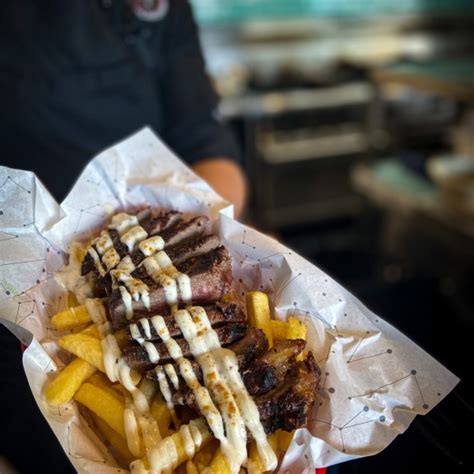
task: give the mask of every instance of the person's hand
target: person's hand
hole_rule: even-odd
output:
[[[245,177],[243,172],[239,165],[232,160],[222,157],[210,158],[199,161],[192,166],[192,169],[214,189],[219,194],[234,205],[234,212],[236,219],[240,216],[246,202],[247,194],[247,186]]]

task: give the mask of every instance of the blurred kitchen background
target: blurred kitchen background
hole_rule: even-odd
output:
[[[474,418],[472,390],[472,341],[474,331],[474,0],[192,0],[194,11],[201,28],[201,39],[209,71],[221,96],[220,114],[231,125],[241,145],[251,189],[247,221],[272,234],[328,272],[357,295],[366,305],[393,323],[463,379],[457,390],[426,417],[417,417],[411,428],[380,455],[340,466],[337,472],[419,472],[415,466],[435,464],[437,472],[473,472],[469,430]]]

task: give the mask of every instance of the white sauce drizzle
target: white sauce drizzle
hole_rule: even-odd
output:
[[[179,388],[179,381],[178,376],[175,369],[172,364],[169,364],[169,363],[164,365],[164,367],[166,374],[172,383],[175,389],[178,390]]]
[[[106,265],[107,271],[109,271],[117,266],[120,262],[120,256],[114,247],[113,247],[106,251],[102,258],[102,262]]]
[[[138,225],[138,219],[135,215],[131,215],[122,212],[117,214],[112,217],[111,224],[109,225],[109,229],[116,229],[120,236],[129,229],[135,225]]]
[[[140,265],[144,266],[147,273],[154,281],[162,286],[165,294],[165,298],[168,305],[171,306],[178,304],[178,290],[182,301],[186,304],[191,304],[192,294],[191,282],[189,276],[178,271],[165,251],[161,251],[156,254],[145,258]]]
[[[148,319],[144,318],[143,318],[139,320],[139,322],[141,325],[146,339],[151,339],[151,331]]]
[[[131,320],[133,317],[133,309],[132,298],[126,287],[120,285],[119,289],[121,293],[123,303],[124,303],[126,314],[125,313],[126,317],[127,320]]]
[[[135,245],[148,237],[148,233],[139,225],[135,225],[125,232],[120,238],[121,242],[125,244],[130,252],[134,249]]]
[[[130,255],[126,255],[120,262],[116,268],[124,271],[128,273],[132,273],[136,268],[132,261]]]
[[[113,247],[113,242],[107,230],[102,230],[100,236],[93,243],[99,254],[100,255],[102,255],[107,251]]]
[[[124,411],[124,428],[128,447],[131,453],[136,457],[140,457],[140,435],[139,435],[137,419],[134,411],[130,408],[126,408]]]
[[[130,293],[132,298],[136,301],[138,301],[141,299],[144,305],[148,309],[150,309],[149,287],[141,280],[135,278],[125,271],[123,270],[118,269],[110,271],[110,273],[113,280],[117,280],[123,282]]]
[[[160,236],[153,236],[139,243],[139,248],[142,253],[147,257],[152,255],[158,251],[162,250],[165,244],[164,239]]]
[[[91,256],[93,258],[94,264],[99,273],[102,277],[105,276],[106,272],[102,264],[99,256],[96,250],[91,246],[89,246],[87,250],[87,251]]]
[[[149,359],[152,363],[156,364],[160,359],[160,355],[155,346],[152,342],[143,342],[143,347],[146,351]]]

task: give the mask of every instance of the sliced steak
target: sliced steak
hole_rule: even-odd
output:
[[[165,246],[166,252],[175,266],[179,266],[189,259],[199,257],[214,250],[220,246],[220,241],[218,237],[214,235],[207,235],[203,236],[198,236],[181,242],[174,246],[169,248]],[[146,270],[144,266],[139,266],[132,274],[133,277],[144,280],[148,278]],[[134,260],[135,266],[143,259]]]
[[[124,349],[123,353],[128,366],[134,369],[142,371],[149,369],[156,365],[150,361],[147,351],[142,346],[129,346]],[[246,324],[238,323],[231,323],[215,330],[222,346],[227,346],[240,339],[245,335],[247,328]],[[161,343],[155,342],[154,345],[160,356],[159,364],[164,364],[174,362],[166,347],[165,343]],[[176,340],[181,349],[183,356],[188,358],[192,356],[189,347],[188,342],[183,338]]]
[[[136,216],[139,224],[147,231],[150,236],[164,230],[180,220],[181,213],[174,211],[160,211],[155,217],[152,213],[151,209],[148,207],[137,212]],[[121,258],[124,258],[129,253],[126,245],[121,242],[119,232],[114,229],[107,229],[108,232],[113,242],[113,246]],[[97,272],[92,256],[87,252],[81,266],[81,275],[85,275],[92,271]]]
[[[222,246],[204,255],[191,260],[193,262],[188,263],[186,272],[190,278],[192,291],[192,301],[194,305],[206,305],[220,300],[228,291],[232,282],[232,275],[231,260],[227,249]],[[163,288],[152,281],[146,280],[150,290],[150,310],[146,309],[141,301],[133,301],[132,305],[133,309],[134,319],[160,314],[167,311],[168,306]],[[109,311],[114,329],[119,329],[128,323],[125,314],[125,307],[119,289],[114,289],[109,299]],[[184,303],[179,299],[178,304]],[[178,270],[183,271],[179,265]]]
[[[198,216],[187,221],[178,223],[178,224],[168,229],[165,229],[160,235],[164,240],[167,247],[171,247],[177,245],[178,243],[195,236],[201,235],[204,231],[205,227],[209,220],[206,216]]]
[[[209,306],[204,306],[204,309],[213,328],[219,327],[227,323],[234,322],[245,322],[246,316],[241,307],[234,303],[228,303],[218,302]],[[170,336],[174,338],[183,336],[172,314],[164,316],[164,320],[169,332]],[[149,323],[151,338],[147,338],[143,330],[143,326],[138,322],[137,327],[141,337],[145,340],[153,341],[162,339],[157,333],[153,325]],[[134,340],[131,334],[130,325],[125,328],[130,343],[134,343]],[[149,321],[150,318],[144,318]]]

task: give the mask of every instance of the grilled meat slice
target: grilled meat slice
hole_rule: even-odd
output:
[[[210,306],[205,306],[204,309],[205,310],[212,327],[216,328],[231,322],[245,322],[246,316],[241,307],[234,303],[229,303],[217,302]],[[168,329],[170,336],[174,338],[183,336],[182,335],[181,331],[172,315],[169,314],[164,316],[165,323]],[[149,324],[151,336],[151,338],[147,338],[140,323],[136,325],[141,337],[145,340],[152,341],[159,340],[160,338],[152,324]],[[130,326],[125,327],[129,341],[132,343],[134,342],[131,332]],[[144,318],[148,320],[149,318]]]
[[[200,235],[205,231],[205,227],[209,220],[206,216],[197,216],[185,222],[178,223],[177,225],[163,231],[160,235],[164,240],[167,247],[172,247],[185,240]]]
[[[142,346],[129,346],[124,349],[124,356],[127,363],[132,369],[136,369],[142,371],[152,368],[155,364],[150,361],[147,351]],[[221,345],[227,346],[244,336],[247,329],[246,324],[236,323],[230,323],[216,330]],[[173,362],[173,361],[164,343],[153,343],[160,356],[159,363],[162,364]],[[188,343],[184,338],[176,340],[182,352],[184,357],[192,357]]]
[[[221,299],[229,290],[232,280],[231,260],[227,249],[222,246],[202,256],[194,258],[187,266],[187,273],[191,280],[192,294],[193,305],[203,305],[212,303]],[[149,279],[145,281],[150,286],[150,307],[148,311],[141,301],[133,301],[132,306],[135,319],[165,312],[168,306],[163,288]],[[109,311],[114,329],[120,329],[128,322],[125,315],[125,307],[119,289],[114,289],[109,299]],[[181,299],[177,304],[182,304]],[[177,269],[182,271],[181,266]]]
[[[268,347],[268,341],[263,331],[257,328],[249,327],[246,332],[243,338],[239,341],[230,345],[229,348],[236,354],[240,369],[244,371],[254,358],[264,354]],[[202,373],[199,364],[193,360],[191,362],[198,381],[202,382]],[[151,370],[146,373],[146,377],[151,380],[156,380],[156,374],[154,370]],[[180,381],[179,386],[183,388],[187,386],[183,379],[179,376]],[[179,374],[179,370],[174,363],[173,365],[177,374]]]
[[[148,207],[141,210],[137,213],[137,219],[140,225],[147,231],[150,236],[158,233],[176,224],[181,220],[181,213],[174,211],[160,211],[157,215],[153,215],[151,209]],[[120,258],[124,258],[128,253],[128,247],[121,242],[119,233],[114,229],[107,229],[108,232],[113,242],[114,247],[120,256]],[[81,266],[81,275],[86,275],[92,271],[98,273],[95,267],[94,261],[92,257],[89,253],[86,253]]]
[[[288,373],[283,383],[273,390],[260,397],[256,397],[255,401],[258,407],[260,415],[260,420],[267,434],[272,433],[281,428],[286,431],[290,431],[306,424],[309,415],[313,407],[320,379],[320,370],[314,359],[313,355],[310,351],[305,360],[298,362]]]
[[[176,211],[170,210],[172,211],[162,211],[141,225],[150,236],[158,234],[166,229],[169,229],[179,224],[182,220],[182,213]]]
[[[186,260],[192,258],[199,257],[219,247],[220,245],[220,239],[215,235],[206,235],[202,236],[198,236],[179,242],[179,244],[173,246],[167,247],[167,253],[175,266],[182,264]]]
[[[302,352],[306,344],[305,340],[299,339],[290,340],[286,339],[275,342],[274,346],[252,362],[242,373],[243,379],[248,391],[254,396],[261,395],[274,388],[283,381],[286,375],[294,366],[296,362],[296,356]]]
[[[218,237],[214,235],[207,235],[203,236],[199,236],[183,241],[172,247],[166,247],[166,252],[175,266],[179,266],[186,260],[193,258],[199,257],[214,250],[220,246],[220,241]],[[137,260],[134,260],[134,264],[139,267],[132,273],[133,277],[144,280],[148,278],[148,275],[144,266],[138,266],[142,259]]]

